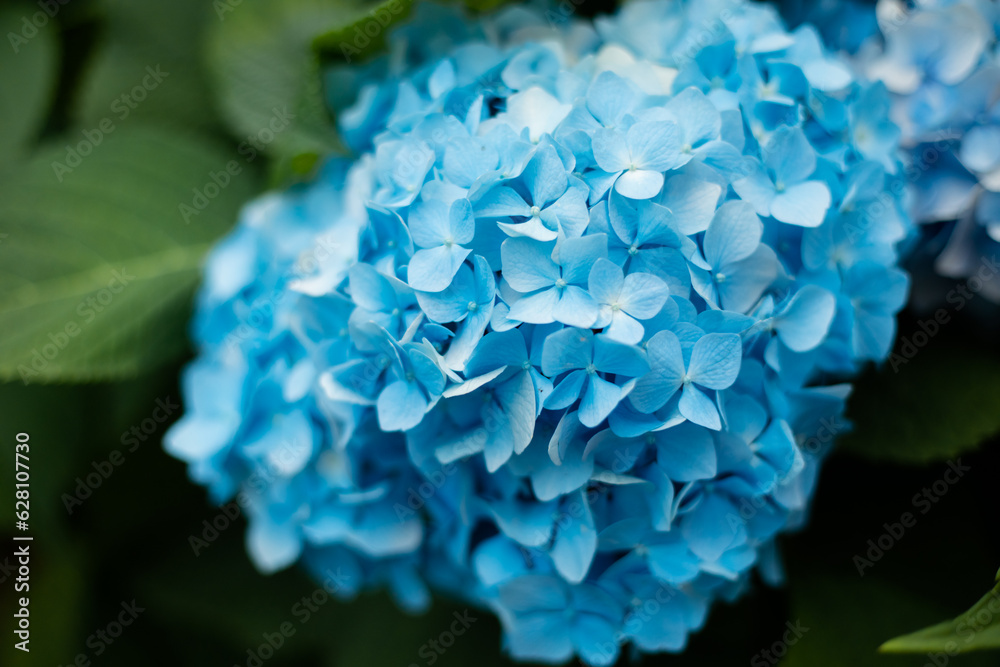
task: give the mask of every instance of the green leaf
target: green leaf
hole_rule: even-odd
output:
[[[798,631],[776,633],[773,644],[760,647],[775,657],[784,657],[780,664],[784,667],[918,667],[926,662],[926,655],[916,661],[910,656],[884,654],[877,651],[882,638],[902,628],[923,622],[940,612],[940,603],[926,599],[922,591],[915,591],[878,577],[840,576],[827,572],[794,577],[789,580],[792,602],[788,625]],[[966,659],[961,664],[968,667],[993,664],[990,660]],[[755,664],[772,664],[759,653]]]
[[[361,11],[356,5],[346,2],[325,2],[321,0],[243,0],[221,16],[208,41],[208,64],[221,113],[242,142],[241,151],[248,155],[263,152],[271,156],[293,158],[301,154],[325,155],[340,148],[333,123],[327,112],[322,90],[317,57],[308,48],[314,36],[326,29],[353,20]]]
[[[50,21],[38,28],[30,21],[37,8],[28,4],[15,7],[6,7],[0,10],[0,32],[4,37],[4,54],[0,62],[0,118],[0,160],[7,161],[22,154],[44,124],[47,110],[52,99],[57,78],[58,51],[56,41],[57,27]]]
[[[387,33],[398,23],[408,18],[415,4],[414,0],[382,0],[357,17],[353,21],[337,26],[313,39],[313,49],[326,59],[343,61],[349,64],[359,60],[363,61],[376,55],[385,50]],[[462,4],[473,12],[489,12],[505,4],[510,0],[463,0]]]
[[[81,82],[75,117],[81,128],[96,129],[105,118],[117,125],[138,120],[162,122],[200,128],[209,127],[217,118],[211,105],[209,84],[201,62],[203,35],[208,21],[215,21],[217,17],[205,0],[174,0],[170,2],[152,3],[139,0],[101,0],[105,15],[103,36]]]
[[[235,154],[215,149],[201,140],[132,125],[109,134],[86,156],[74,161],[63,146],[43,150],[27,165],[0,182],[0,227],[7,235],[0,247],[0,378],[29,382],[82,381],[128,376],[173,357],[185,349],[189,298],[198,279],[200,262],[210,246],[233,222],[238,209],[254,190],[256,176]],[[226,172],[227,165],[240,170],[223,188],[215,186],[211,176]]]
[[[858,383],[849,403],[848,416],[855,424],[854,430],[839,441],[838,446],[843,450],[872,460],[917,464],[949,459],[975,448],[988,437],[1000,431],[1000,359],[994,351],[979,348],[966,340],[958,344],[942,339],[935,339],[907,362],[897,364],[898,372],[888,363],[877,372],[869,372]]]
[[[386,34],[390,28],[400,21],[408,17],[413,7],[413,0],[383,0],[355,19],[318,36],[312,41],[313,49],[325,57],[331,57],[350,63],[370,57],[386,48]]]
[[[1000,648],[1000,572],[997,572],[997,585],[967,611],[954,619],[934,625],[913,633],[897,637],[883,644],[879,650],[886,653],[917,653],[944,652],[952,655],[976,650]]]

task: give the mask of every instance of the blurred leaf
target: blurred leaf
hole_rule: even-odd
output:
[[[193,127],[209,127],[216,119],[210,104],[209,85],[201,61],[203,35],[207,21],[217,19],[209,3],[199,0],[177,0],[151,3],[138,0],[101,0],[105,15],[105,33],[81,83],[76,118],[82,128],[95,128],[106,118],[115,124],[137,120],[175,123]],[[149,70],[162,73],[160,77],[150,77]]]
[[[0,32],[7,42],[0,64],[0,120],[0,160],[7,161],[22,154],[45,122],[48,108],[53,96],[58,73],[57,68],[58,49],[56,41],[57,27],[51,20],[40,28],[31,23],[31,16],[38,11],[36,6],[26,4],[0,9]]]
[[[919,653],[944,652],[950,655],[976,650],[1000,648],[1000,572],[997,572],[997,585],[970,609],[953,620],[943,622],[923,629],[919,631],[892,639],[881,646],[879,650],[888,653]]]
[[[127,376],[164,361],[185,350],[188,299],[198,278],[200,264],[211,243],[230,227],[238,209],[254,189],[255,179],[244,163],[198,140],[143,127],[119,128],[77,161],[61,146],[42,151],[27,167],[0,183],[0,225],[8,235],[1,247],[4,269],[0,277],[0,377],[25,381],[81,381]],[[239,167],[239,172],[225,180],[227,164]]]
[[[314,50],[326,57],[332,57],[349,63],[366,58],[386,48],[385,40],[387,31],[398,22],[409,16],[413,6],[413,0],[385,0],[369,8],[367,12],[351,21],[338,26],[316,37],[312,44]]]
[[[877,372],[869,372],[858,383],[849,403],[848,416],[854,423],[855,429],[839,441],[839,449],[873,460],[917,464],[949,459],[975,448],[986,438],[1000,431],[1000,360],[995,352],[964,343],[950,345],[944,340],[936,339],[907,362],[898,364],[898,373],[887,363]]]
[[[800,637],[789,636],[794,642],[785,643],[783,634],[774,637],[776,643],[760,648],[777,658],[787,653],[781,667],[882,667],[909,666],[918,667],[926,662],[926,655],[916,659],[910,656],[877,654],[878,645],[886,635],[939,614],[939,606],[924,599],[920,592],[912,591],[879,578],[812,574],[791,579],[792,608],[789,622],[799,630]],[[968,667],[994,664],[987,660],[964,660],[961,665]],[[758,654],[756,664],[772,664],[764,654]]]
[[[296,0],[243,0],[239,4],[222,2],[228,9],[211,32],[208,43],[208,62],[221,112],[242,142],[240,152],[247,155],[263,152],[271,156],[291,158],[303,153],[326,154],[339,148],[339,142],[323,101],[317,58],[309,48],[313,37],[324,30],[351,20],[363,11],[350,1]]]

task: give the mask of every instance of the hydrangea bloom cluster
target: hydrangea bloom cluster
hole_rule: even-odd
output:
[[[982,285],[981,294],[1000,303],[1000,281],[991,280],[997,270],[991,260],[1000,248],[1000,52],[996,38],[1000,27],[1000,6],[984,0],[922,0],[916,3],[882,0],[877,5],[881,36],[870,40],[856,53],[856,67],[867,76],[883,82],[892,94],[891,116],[902,131],[906,179],[911,196],[909,207],[914,221],[924,224],[917,255],[934,259],[936,272],[953,279],[980,274],[973,285]]]
[[[314,183],[251,203],[237,229],[210,256],[193,331],[201,353],[185,374],[188,414],[170,433],[166,445],[220,501],[237,495],[248,508],[248,553],[264,572],[301,561],[321,578],[339,572],[342,594],[384,585],[407,610],[426,607],[432,588],[494,611],[503,623],[506,648],[514,658],[560,663],[575,655],[590,665],[611,665],[625,644],[643,652],[680,651],[714,599],[739,595],[754,567],[777,579],[774,536],[802,521],[825,447],[838,432],[850,377],[862,363],[886,357],[908,286],[894,246],[907,235],[907,221],[889,185],[899,174],[884,88],[856,80],[842,62],[827,55],[810,27],[788,33],[770,8],[750,4],[658,1],[630,3],[617,15],[585,24],[516,8],[474,28],[435,19],[420,25],[418,43],[399,36],[394,74],[361,90],[356,106],[341,115],[342,133],[363,154],[355,161],[330,161]]]

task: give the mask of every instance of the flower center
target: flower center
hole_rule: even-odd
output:
[[[628,252],[629,256],[634,256],[638,253],[639,249],[638,249],[637,245],[634,244],[629,247]]]
[[[467,307],[468,311],[473,312],[477,311],[478,309],[478,304],[474,301],[469,301],[467,305]]]
[[[555,287],[561,289],[566,287],[567,283],[564,278],[560,278],[555,281]]]
[[[541,210],[538,206],[532,206],[530,210],[530,213],[532,217],[537,218],[539,217]]]

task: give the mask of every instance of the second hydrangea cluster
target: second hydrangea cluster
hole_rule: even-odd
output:
[[[950,278],[974,277],[969,285],[993,302],[1000,302],[1000,287],[997,283],[995,257],[1000,247],[1000,53],[996,37],[1000,28],[1000,8],[997,3],[980,0],[926,0],[913,4],[889,0],[881,0],[877,6],[881,34],[870,39],[855,57],[855,66],[871,78],[883,81],[892,94],[891,118],[901,126],[908,189],[912,196],[909,207],[915,222],[922,223],[923,231],[917,254],[934,260],[935,271]],[[940,295],[932,292],[915,294],[918,306],[937,305]]]
[[[617,15],[588,23],[517,9],[456,33],[438,15],[405,30],[443,49],[415,49],[404,37],[387,80],[364,87],[355,106],[341,116],[343,136],[363,153],[356,161],[329,161],[315,183],[257,201],[210,257],[194,329],[201,353],[185,375],[188,414],[169,434],[168,447],[220,501],[240,494],[249,513],[248,550],[261,570],[273,571],[301,560],[320,577],[339,570],[342,594],[385,585],[406,609],[425,608],[432,588],[494,611],[503,623],[506,648],[514,658],[559,662],[576,655],[590,665],[611,665],[628,643],[643,652],[678,651],[703,623],[711,600],[739,595],[755,565],[771,580],[780,576],[773,537],[803,520],[823,452],[840,431],[848,381],[862,363],[887,356],[909,283],[895,263],[909,225],[891,183],[901,175],[885,88],[857,80],[807,26],[789,34],[769,8],[741,3],[655,1],[630,3]]]

